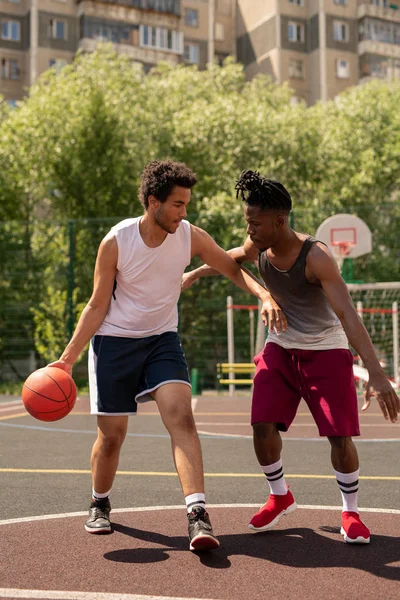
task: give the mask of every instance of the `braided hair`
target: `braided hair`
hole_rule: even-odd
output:
[[[289,193],[283,185],[278,181],[264,178],[259,172],[250,170],[244,170],[241,175],[235,186],[236,194],[237,199],[240,196],[243,201],[250,206],[258,206],[263,210],[280,210],[289,212],[292,208],[292,201]]]

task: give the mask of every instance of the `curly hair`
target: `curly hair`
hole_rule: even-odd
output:
[[[246,170],[241,173],[240,179],[236,182],[235,189],[237,198],[241,197],[244,202],[250,206],[258,206],[263,210],[280,210],[289,212],[292,208],[292,201],[289,193],[283,185],[278,181],[266,178],[260,175],[257,171]]]
[[[169,159],[163,160],[155,160],[147,164],[141,175],[141,182],[139,192],[139,199],[146,210],[149,204],[148,199],[150,195],[155,196],[159,202],[165,202],[175,186],[179,186],[190,189],[196,184],[197,178],[194,172],[182,162],[175,162]]]

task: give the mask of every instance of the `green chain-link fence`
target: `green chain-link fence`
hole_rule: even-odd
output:
[[[23,380],[32,370],[57,358],[70,337],[82,309],[89,298],[92,288],[94,263],[99,242],[109,230],[121,218],[59,222],[45,221],[0,223],[1,276],[0,281],[0,380]],[[226,297],[232,294],[235,304],[254,304],[255,300],[222,277],[205,278],[183,293],[179,304],[180,334],[190,368],[198,368],[200,387],[216,387],[216,363],[227,361],[226,310]],[[356,214],[365,220],[373,232],[373,253],[345,266],[354,281],[400,281],[400,255],[397,233],[400,229],[400,210],[392,206],[379,206],[366,205],[357,207]],[[235,361],[246,362],[251,361],[249,339],[249,311],[238,311],[235,315]],[[320,208],[313,210],[295,210],[292,216],[292,224],[296,230],[314,234],[319,224],[333,213]],[[86,361],[84,355],[77,369],[78,379],[84,381],[86,377]],[[383,316],[373,322],[373,327],[382,322]],[[378,295],[374,301],[379,309],[380,299]],[[246,231],[243,225],[243,240]]]

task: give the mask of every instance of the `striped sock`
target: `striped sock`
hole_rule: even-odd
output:
[[[343,505],[342,511],[345,512],[345,511],[354,512],[358,513],[358,492],[359,474],[359,470],[352,473],[341,473],[334,470],[335,475],[342,495]]]
[[[270,465],[265,466],[261,466],[261,469],[265,475],[268,481],[272,495],[286,495],[288,490],[284,475],[282,463],[282,459],[278,459],[280,460]]]
[[[92,488],[92,498],[93,502],[95,502],[101,504],[105,502],[108,498],[110,494],[111,490],[105,493],[99,493],[94,490],[94,488]]]
[[[187,512],[190,513],[195,505],[201,507],[205,509],[205,494],[203,493],[194,493],[185,497],[185,501],[187,509]]]

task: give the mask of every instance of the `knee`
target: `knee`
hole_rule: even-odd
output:
[[[111,456],[120,450],[121,447],[125,438],[126,433],[125,430],[121,430],[116,430],[111,433],[107,433],[107,435],[102,435],[100,439],[100,446],[102,454],[106,456]]]
[[[164,422],[166,426],[169,431],[174,430],[184,430],[186,431],[195,430],[195,424],[193,415],[192,411],[190,407],[181,406],[177,406],[170,409],[167,414],[163,416]]]
[[[352,438],[350,437],[333,436],[328,438],[331,445],[334,450],[341,453],[346,453],[353,445]]]
[[[265,423],[259,422],[261,423],[256,423],[252,425],[253,429],[253,433],[254,439],[266,441],[274,435],[275,435],[277,431],[275,423]]]

